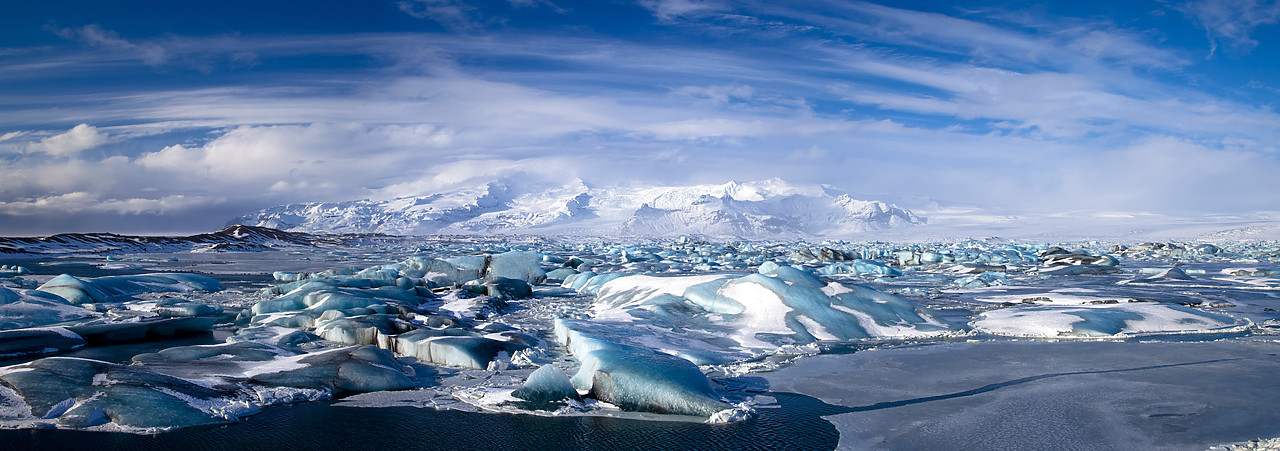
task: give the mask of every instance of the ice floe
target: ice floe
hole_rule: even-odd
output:
[[[1217,315],[1178,305],[1139,302],[1135,303],[1068,306],[1042,306],[1011,308],[984,312],[972,323],[975,329],[983,332],[1000,335],[1055,338],[1087,338],[1128,336],[1146,334],[1220,331],[1247,325],[1222,315]]]

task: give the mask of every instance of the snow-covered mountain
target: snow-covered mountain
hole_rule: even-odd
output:
[[[923,223],[924,219],[904,209],[883,202],[857,200],[829,186],[789,184],[777,179],[756,182],[664,187],[594,187],[579,181],[567,184],[539,184],[522,181],[496,181],[478,187],[422,196],[403,197],[384,201],[361,200],[342,202],[299,203],[273,207],[232,220],[230,224],[242,224],[296,231],[336,233],[379,233],[403,235],[493,233],[572,234],[612,234],[658,236],[697,234],[720,237],[767,238],[805,238],[854,236],[865,232]]]

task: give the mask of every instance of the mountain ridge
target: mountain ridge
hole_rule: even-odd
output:
[[[378,233],[396,235],[470,234],[571,234],[649,236],[698,235],[741,238],[800,238],[851,237],[879,230],[922,224],[927,220],[907,210],[885,202],[858,200],[828,185],[794,185],[775,178],[763,181],[709,185],[626,187],[592,187],[579,180],[566,184],[531,183],[526,181],[497,180],[478,186],[451,191],[377,201],[373,200],[295,203],[271,207],[233,219],[227,224],[243,224],[312,233]]]
[[[192,251],[215,252],[228,251],[245,252],[262,251],[291,246],[310,246],[347,244],[349,237],[286,231],[263,227],[235,224],[215,232],[184,236],[136,236],[111,233],[69,233],[40,237],[0,237],[0,254],[48,254],[81,253],[91,254],[106,253],[142,253]]]

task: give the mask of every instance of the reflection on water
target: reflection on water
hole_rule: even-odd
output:
[[[819,417],[839,412],[839,406],[831,406],[811,397],[785,393],[769,393],[778,399],[778,408],[761,408],[756,419],[724,425],[677,422],[662,422],[593,417],[550,418],[528,415],[492,414],[404,407],[373,408],[335,407],[326,401],[268,408],[262,412],[231,425],[191,428],[149,436],[117,433],[53,430],[0,431],[0,441],[7,450],[80,448],[91,444],[94,449],[148,450],[153,449],[309,449],[609,449],[735,450],[750,449],[834,449],[839,437],[833,425]]]

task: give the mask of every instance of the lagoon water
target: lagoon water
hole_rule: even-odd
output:
[[[208,450],[295,449],[320,450],[379,449],[594,449],[620,450],[633,449],[662,450],[833,449],[839,437],[834,426],[820,417],[834,412],[832,407],[812,397],[774,392],[779,408],[761,409],[757,418],[744,422],[716,425],[685,422],[666,422],[594,417],[551,418],[528,415],[480,413],[412,407],[363,408],[334,406],[328,401],[265,408],[262,412],[230,425],[189,428],[153,435],[57,430],[0,430],[0,442],[5,450],[85,448],[105,450]]]

